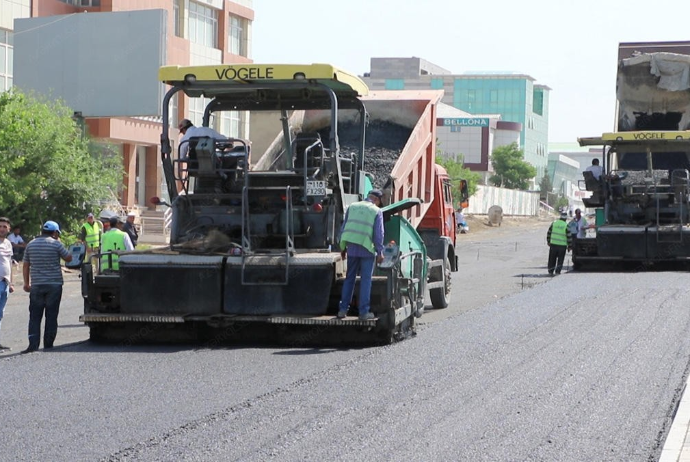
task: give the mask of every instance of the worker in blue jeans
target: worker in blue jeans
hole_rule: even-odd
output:
[[[353,297],[357,275],[360,274],[359,311],[359,320],[370,320],[375,318],[374,314],[370,312],[370,301],[374,264],[383,261],[383,237],[384,233],[383,216],[380,209],[383,195],[382,191],[376,189],[369,192],[365,200],[353,204],[348,208],[341,230],[340,245],[343,257],[347,259],[347,271],[340,302],[337,317],[341,319],[345,318]]]

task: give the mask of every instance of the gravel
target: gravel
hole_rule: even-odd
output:
[[[364,170],[374,176],[373,184],[375,188],[383,189],[399,157],[411,134],[412,130],[400,125],[382,121],[371,121],[368,126],[365,141],[365,147]],[[342,154],[358,153],[359,133],[359,125],[352,123],[340,124],[338,134]],[[328,139],[329,126],[320,132],[321,139]]]

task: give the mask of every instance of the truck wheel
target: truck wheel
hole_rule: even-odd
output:
[[[439,288],[429,289],[430,297],[433,307],[437,309],[447,308],[450,301],[451,287],[451,266],[447,255],[444,259],[442,268],[439,268],[435,275],[430,278],[431,282],[443,281],[443,287]]]

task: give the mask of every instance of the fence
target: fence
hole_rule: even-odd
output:
[[[539,192],[513,190],[491,186],[479,185],[477,191],[469,200],[469,207],[464,210],[465,213],[483,215],[487,214],[490,207],[496,205],[500,206],[503,210],[503,216],[537,216],[540,209]]]
[[[170,233],[170,214],[165,214],[162,216],[142,215],[139,217],[140,227],[140,241],[151,243],[165,243],[169,241]]]

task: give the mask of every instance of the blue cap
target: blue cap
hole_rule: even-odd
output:
[[[368,195],[371,195],[381,199],[383,195],[383,193],[381,190],[377,189],[372,189],[374,190],[369,191]]]
[[[48,221],[44,223],[43,227],[43,231],[56,232],[61,233],[59,225],[54,221]]]

